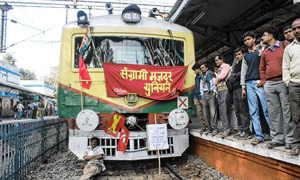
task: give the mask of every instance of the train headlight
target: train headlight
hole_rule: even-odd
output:
[[[106,10],[107,10],[109,14],[113,14],[113,8],[111,4],[112,3],[107,2],[109,3],[106,3],[105,8],[106,6]]]
[[[141,11],[139,7],[137,5],[133,4],[133,5],[128,6],[123,10],[122,14],[122,18],[125,22],[130,23],[136,23],[140,21],[141,19]]]
[[[124,99],[125,103],[126,104],[130,106],[132,106],[136,104],[138,100],[138,97],[136,93],[130,93],[126,95]]]
[[[87,19],[87,14],[83,11],[79,10],[81,11],[78,11],[77,16],[77,22],[78,26],[83,27],[87,27],[89,24],[88,17]]]

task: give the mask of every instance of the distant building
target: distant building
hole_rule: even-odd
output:
[[[12,116],[13,114],[13,107],[16,102],[19,101],[19,94],[21,89],[24,89],[19,85],[20,83],[21,74],[19,72],[18,68],[7,63],[0,61],[0,116],[3,117]]]
[[[19,86],[20,82],[21,74],[19,72],[18,68],[7,63],[0,61],[0,81],[2,82],[6,82],[16,84],[18,84]]]
[[[34,99],[52,103],[53,105],[54,92],[54,88],[44,83],[44,81],[32,80],[21,80],[21,75],[18,68],[7,63],[0,61],[0,117],[11,117],[14,115],[13,108],[15,104],[19,101],[26,107],[27,104],[32,102]],[[25,85],[20,85],[20,83]]]
[[[22,85],[35,91],[47,96],[53,97],[54,95],[54,90],[56,89],[46,83],[45,81],[39,80],[21,80],[21,85]]]

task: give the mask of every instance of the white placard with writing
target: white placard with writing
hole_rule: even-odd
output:
[[[167,124],[149,124],[146,126],[147,132],[147,138],[148,146],[148,150],[162,150],[167,149],[169,148],[168,141],[167,128]]]

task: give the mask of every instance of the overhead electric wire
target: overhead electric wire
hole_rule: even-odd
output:
[[[42,31],[41,32],[27,38],[23,40],[12,44],[6,47],[7,50],[8,48],[16,45],[22,42],[26,42],[25,41],[34,37],[41,34],[46,32],[47,31],[51,30],[53,28],[49,28],[49,29]]]
[[[13,23],[18,24],[31,28],[39,31],[43,31],[43,30],[30,26],[19,22],[13,19],[6,19],[9,20]]]
[[[31,23],[32,24],[35,26],[38,26],[33,22],[35,21],[31,21],[33,20],[29,17],[28,17],[26,13],[23,13],[25,12],[21,9],[23,8],[18,8],[19,11],[28,19]]]
[[[91,9],[106,10],[105,5],[107,1],[78,1],[74,4],[72,1],[66,0],[61,0],[43,1],[25,0],[27,1],[10,0],[6,0],[7,3],[11,4],[15,7],[38,7],[43,8],[41,7],[48,8],[66,8],[68,5],[68,8],[77,9],[88,9],[93,8]],[[173,6],[174,5],[170,5],[170,3],[164,4],[166,3],[155,3],[155,1],[150,2],[138,3],[139,7],[140,7],[142,12],[149,12],[153,7],[157,7],[161,8],[166,11],[170,11]],[[135,1],[129,2],[109,1],[108,2],[112,2],[115,11],[121,11],[128,5],[136,2]]]
[[[45,40],[29,40],[31,41],[27,41],[25,42],[39,43],[47,44],[54,43],[58,43],[62,41],[60,40],[47,40],[49,41]]]
[[[10,12],[12,11],[7,12],[9,13],[9,15],[13,17],[13,18],[13,22],[12,19],[8,19],[8,18],[6,19],[10,21],[15,24],[18,24],[14,22],[14,21],[18,22],[18,19]],[[23,29],[26,30],[28,33],[33,34],[35,34],[31,31],[29,30],[31,29],[26,28]]]
[[[90,9],[90,7],[94,9],[101,8],[105,9],[105,3],[107,3],[107,1],[96,1],[82,0],[75,3],[75,4],[71,2],[71,5],[69,0],[60,0],[40,1],[39,2],[32,0],[21,1],[15,0],[7,0],[7,3],[11,4],[15,7],[28,7],[33,6],[47,8],[51,8],[52,5],[55,8],[66,8],[67,5],[76,9],[79,8],[86,8]],[[14,46],[22,42],[24,42],[32,38],[49,30],[51,29],[49,29],[44,31],[38,28],[18,22],[16,18],[10,13],[14,18],[15,19],[6,19],[9,20],[13,23],[22,25],[26,27],[40,31],[38,34],[35,34],[21,41],[12,44],[7,47],[6,48],[6,49],[10,47]],[[172,6],[168,4],[161,4],[149,2],[145,2],[143,3],[139,3],[143,12],[149,12],[148,8],[156,6],[164,8],[164,10],[169,8],[171,10]],[[111,2],[115,5],[114,9],[117,11],[121,11],[126,5],[131,4],[131,2],[127,2],[109,1]],[[29,17],[23,12],[22,8],[18,8],[18,9],[30,22],[36,26],[30,17]],[[29,32],[30,34],[34,34],[30,31]],[[103,8],[102,6],[101,4],[103,4]]]

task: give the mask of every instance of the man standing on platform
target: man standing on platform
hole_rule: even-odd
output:
[[[259,66],[261,57],[260,53],[256,48],[255,42],[256,38],[255,37],[255,32],[249,31],[243,34],[242,38],[245,44],[248,48],[247,52],[245,53],[242,65],[241,75],[242,97],[246,99],[246,92],[247,94],[247,98],[249,109],[250,115],[252,119],[255,132],[255,139],[250,144],[256,145],[264,141],[264,134],[263,136],[261,125],[259,113],[259,104],[258,98],[259,98],[263,111],[266,120],[269,125],[269,120],[267,107],[264,89],[261,84],[259,70]]]
[[[231,66],[228,64],[224,63],[224,57],[221,55],[215,57],[215,62],[217,66],[218,66],[220,71],[217,76],[215,80],[215,86],[217,86],[218,94],[218,101],[220,117],[223,127],[223,132],[220,133],[221,137],[223,138],[229,136],[231,131],[230,120],[229,115],[231,114],[230,109],[232,108],[230,108],[232,104],[229,105],[228,102],[232,100],[231,99],[226,83],[226,79],[227,81],[230,76],[231,72]]]
[[[215,79],[212,74],[208,69],[207,64],[203,64],[200,66],[203,76],[200,81],[200,91],[202,95],[203,103],[203,112],[206,124],[207,129],[206,134],[210,133],[211,131],[213,136],[217,134],[218,132],[217,126],[216,101],[215,97],[216,97],[217,90],[214,84]]]
[[[202,96],[200,90],[200,81],[202,77],[202,73],[200,68],[200,64],[196,63],[192,68],[192,69],[196,75],[195,80],[195,84],[194,101],[194,105],[196,106],[199,118],[200,118],[201,128],[200,133],[202,134],[206,129],[205,121],[203,115],[203,107]]]
[[[290,104],[291,106],[292,118],[294,125],[294,141],[295,143],[300,143],[300,67],[300,18],[295,20],[292,24],[292,26],[293,32],[295,36],[295,40],[289,45],[285,48],[284,52],[282,68],[283,75],[283,79],[284,83],[288,86],[289,92]],[[299,144],[297,144],[297,146],[293,148],[292,153],[294,155],[298,155],[299,153],[300,148]]]
[[[33,103],[32,104],[33,109],[32,107],[33,110],[32,113],[32,119],[36,119],[37,117],[36,118],[38,108],[38,104],[36,100],[35,99]]]
[[[249,111],[247,102],[244,97],[243,99],[242,96],[242,88],[240,84],[241,70],[242,62],[244,55],[244,51],[245,50],[240,47],[234,50],[234,56],[237,61],[237,63],[236,64],[232,66],[232,72],[228,82],[232,84],[233,94],[233,102],[236,115],[238,123],[238,126],[240,134],[238,133],[232,137],[234,137],[240,139],[247,139],[251,138],[250,127],[250,122]]]
[[[273,27],[265,28],[262,39],[264,43],[268,45],[262,54],[260,65],[260,72],[261,84],[264,85],[270,120],[270,134],[273,142],[267,144],[267,147],[271,149],[271,148],[285,145],[285,149],[291,149],[291,145],[293,141],[293,126],[291,118],[290,103],[289,97],[288,90],[282,80],[282,60],[284,49],[283,44],[278,40],[278,33],[277,29]],[[288,45],[286,41],[285,46]]]
[[[18,102],[17,104],[17,108],[16,106],[18,113],[18,119],[21,119],[24,107],[23,104],[22,104]]]

